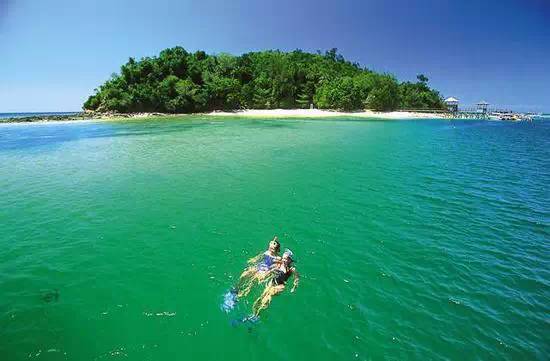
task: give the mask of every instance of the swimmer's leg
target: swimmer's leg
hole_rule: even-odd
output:
[[[253,315],[258,316],[261,311],[265,309],[269,306],[273,296],[275,296],[284,291],[285,285],[267,285],[264,291],[260,297],[256,300],[253,306]]]
[[[253,287],[257,284],[259,284],[271,279],[269,271],[256,271],[252,277],[247,281],[245,286],[240,288],[239,291],[238,297],[244,297],[248,295]]]
[[[276,295],[284,290],[284,285],[268,285],[261,296],[257,299],[253,306],[253,315],[258,316],[261,311],[269,306],[272,299],[272,297]]]
[[[251,280],[251,278],[253,278],[257,271],[257,267],[249,267],[244,270],[240,276],[238,281],[236,287],[239,290],[246,286]]]
[[[257,272],[256,276],[258,284],[272,279],[272,272],[268,271],[259,271],[261,272]]]
[[[242,273],[239,278],[238,284],[245,282],[256,273],[257,269],[256,267],[247,267]]]
[[[259,273],[255,273],[240,289],[239,290],[238,296],[239,298],[244,297],[248,295],[255,284],[260,282],[260,275]]]
[[[238,294],[238,298],[241,298],[247,296],[251,290],[253,286],[253,282],[251,280],[244,285],[239,288]]]

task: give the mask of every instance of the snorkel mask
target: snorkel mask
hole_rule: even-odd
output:
[[[283,254],[283,259],[285,256],[291,261],[289,262],[294,262],[294,256],[293,252],[289,249],[285,249],[284,253]]]

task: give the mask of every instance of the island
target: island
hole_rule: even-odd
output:
[[[143,58],[137,61],[132,57],[121,68],[119,73],[115,73],[88,98],[83,107],[86,111],[126,113],[203,113],[217,111],[234,111],[248,109],[307,109],[312,108],[350,112],[368,109],[374,111],[392,111],[400,109],[416,109],[446,110],[445,104],[439,92],[428,87],[428,79],[425,75],[419,74],[416,82],[400,82],[391,74],[375,72],[347,60],[334,49],[324,52],[310,53],[299,50],[288,52],[273,50],[246,53],[239,56],[227,54],[210,55],[203,51],[189,52],[180,46],[162,50],[158,56]]]
[[[477,104],[477,108],[458,109],[458,99],[451,97],[444,100],[439,92],[428,85],[429,79],[423,74],[418,74],[415,82],[405,81],[400,83],[393,74],[376,72],[346,59],[334,48],[325,52],[310,53],[299,50],[288,52],[273,50],[251,52],[236,56],[225,53],[209,55],[203,51],[189,52],[178,46],[162,50],[159,55],[138,60],[131,58],[122,66],[119,73],[114,73],[89,96],[82,106],[83,112],[57,113],[18,114],[11,117],[0,117],[0,123],[23,122],[39,122],[111,119],[154,117],[180,117],[184,115],[245,117],[294,118],[346,117],[378,119],[416,119],[420,118],[471,119],[529,121],[541,116],[531,112],[519,113],[508,110],[488,109],[488,103],[483,101]]]

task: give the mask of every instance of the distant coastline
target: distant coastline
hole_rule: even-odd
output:
[[[82,111],[68,111],[64,112],[8,112],[0,113],[0,122],[2,119],[21,118],[40,116],[55,116],[59,115],[66,116],[74,115],[79,113]]]
[[[48,122],[57,122],[78,121],[96,119],[102,119],[108,117],[108,115],[103,115],[98,113],[78,112],[26,112],[18,113],[12,112],[14,113],[0,113],[0,124],[7,123],[25,123]]]

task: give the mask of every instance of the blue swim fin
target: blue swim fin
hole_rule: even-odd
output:
[[[232,287],[234,288],[231,289],[223,295],[223,301],[221,305],[220,306],[221,310],[227,313],[231,312],[234,309],[238,302],[238,295],[237,297],[238,292],[236,288]]]

